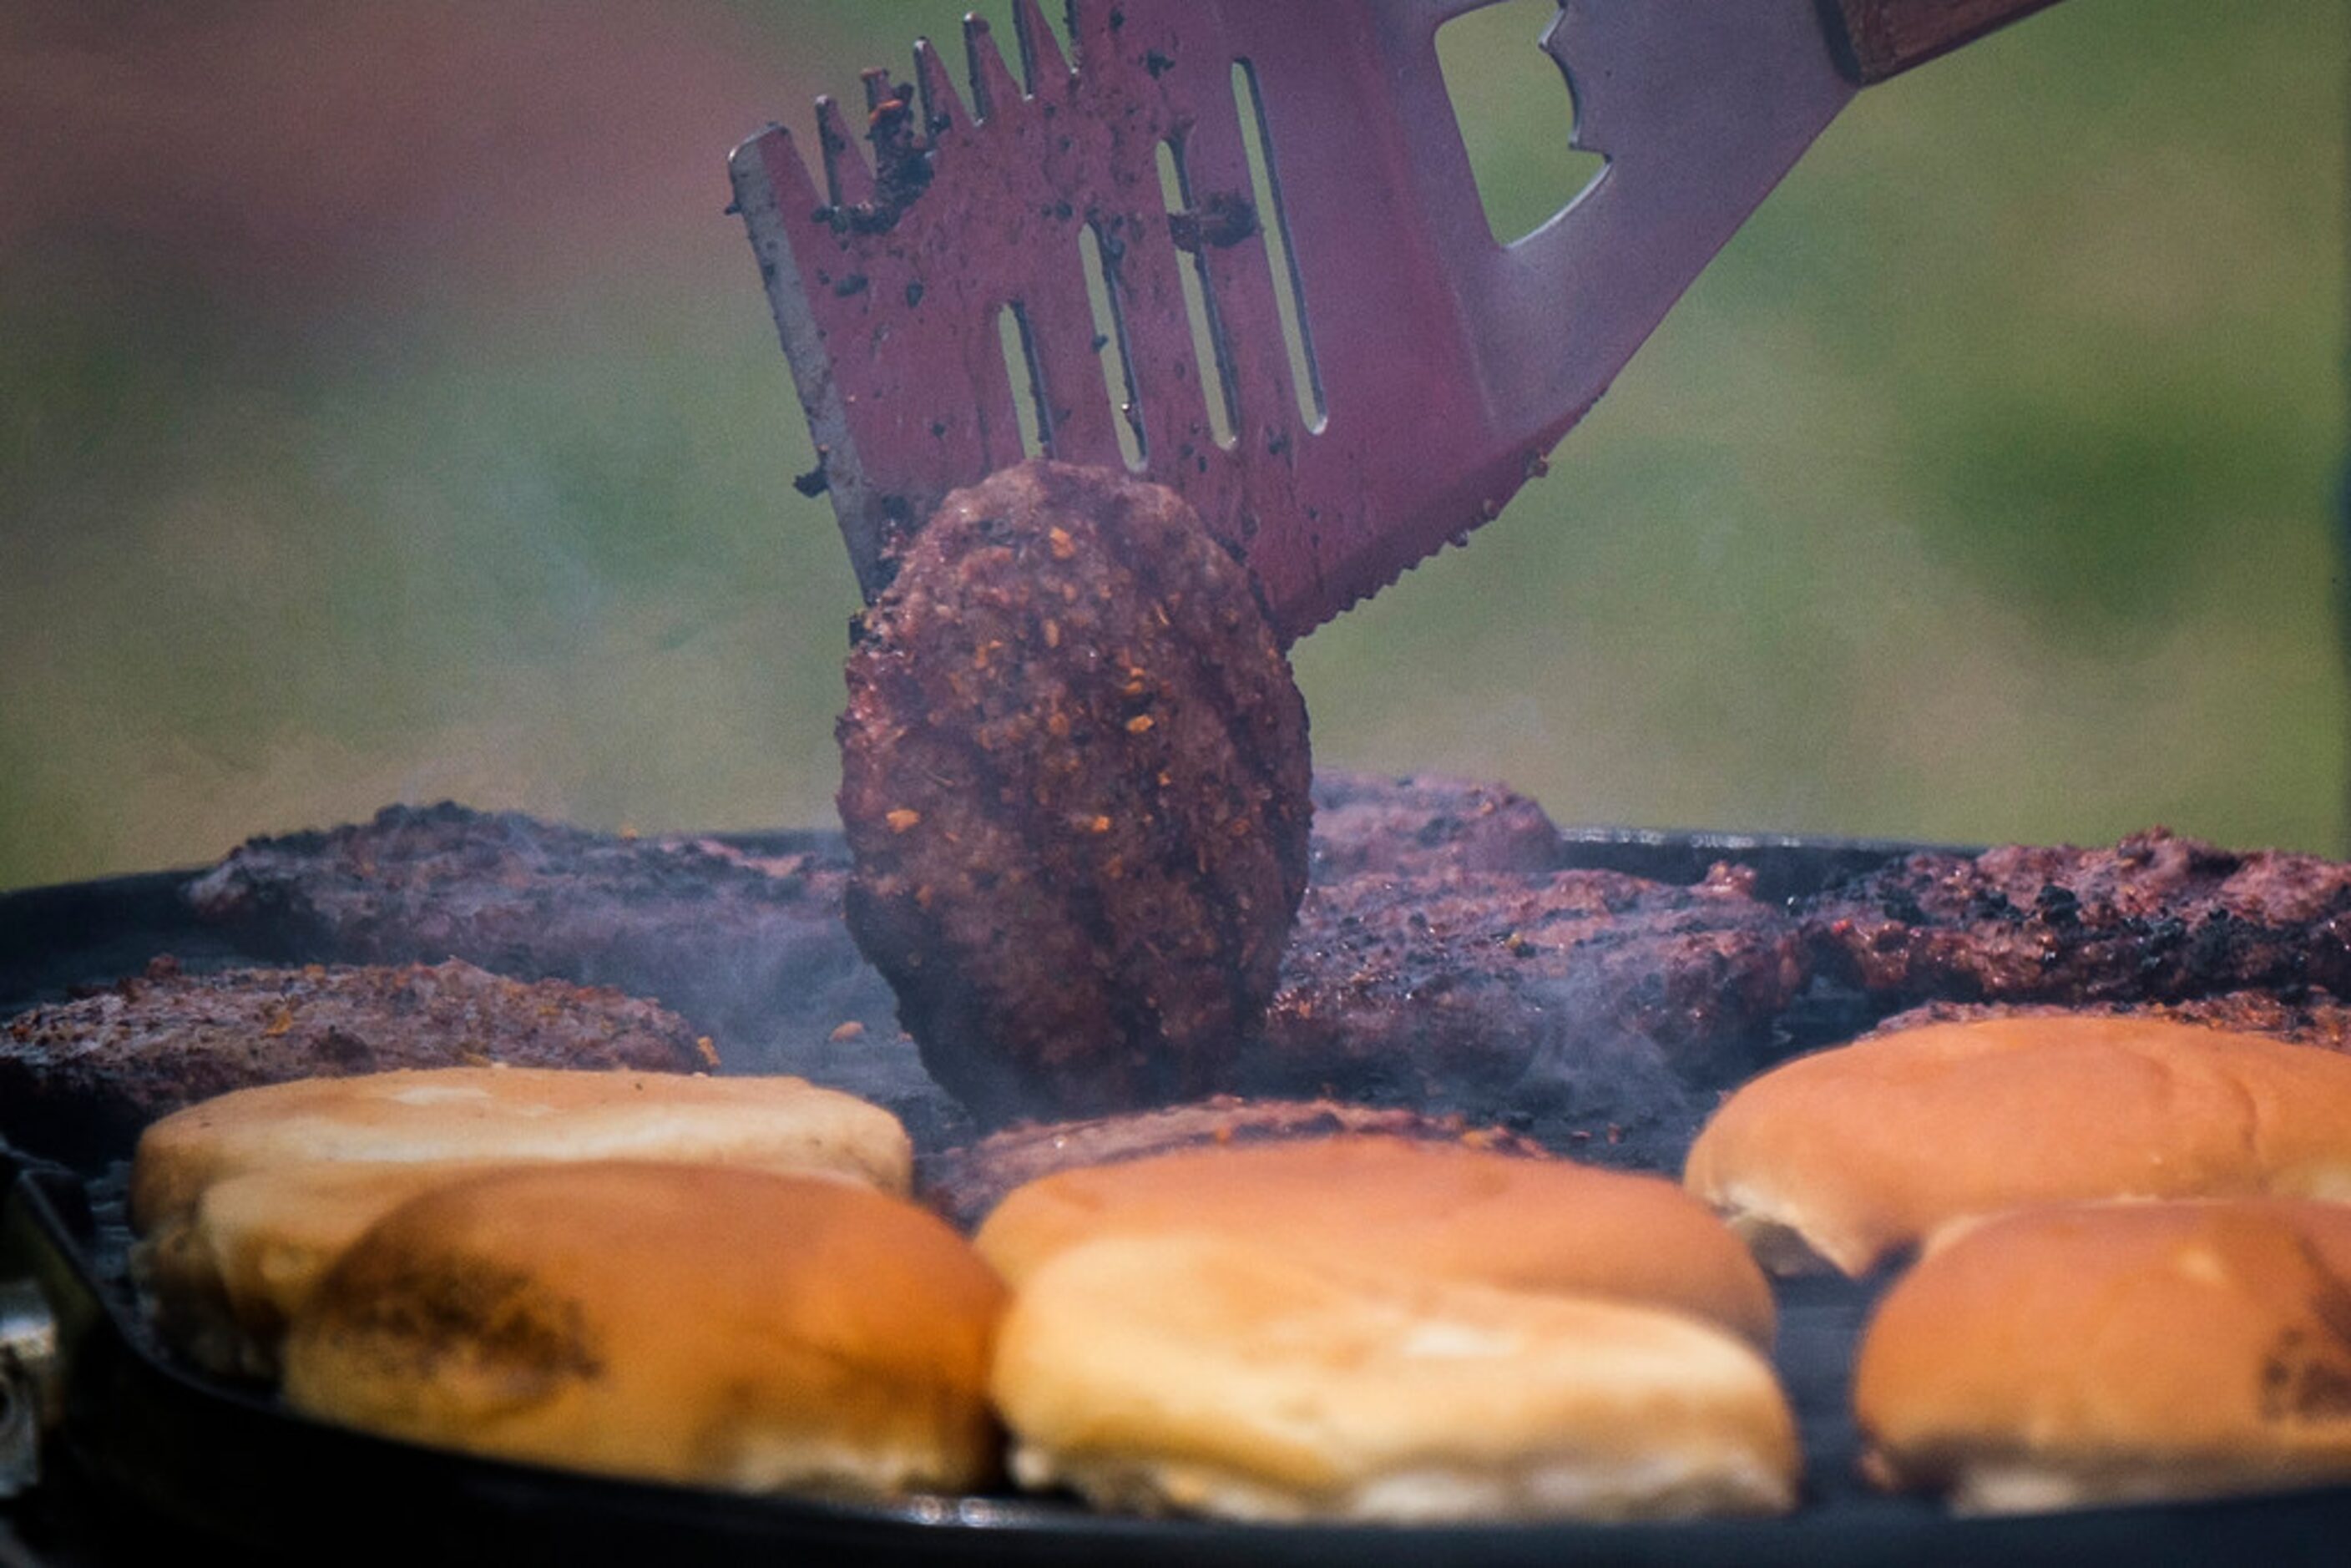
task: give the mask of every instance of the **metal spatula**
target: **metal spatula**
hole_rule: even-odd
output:
[[[1032,442],[1056,459],[1124,467],[1177,489],[1254,567],[1284,640],[1298,637],[1497,513],[1595,400],[1698,272],[1855,92],[2052,0],[1567,0],[1541,42],[1566,73],[1577,107],[1573,144],[1605,158],[1600,176],[1545,226],[1509,246],[1491,239],[1437,61],[1436,30],[1481,0],[1068,0],[1069,58],[1033,0],[1015,0],[1020,82],[980,20],[967,19],[968,99],[927,41],[915,44],[913,84],[869,70],[862,127],[829,98],[818,100],[820,187],[786,130],[773,126],[735,150],[731,175],[821,461],[802,487],[828,486],[867,597],[888,582],[899,548],[947,491],[1023,457],[1023,397]]]

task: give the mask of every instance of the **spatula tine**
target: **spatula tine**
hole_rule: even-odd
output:
[[[773,200],[781,212],[797,215],[803,220],[827,204],[825,197],[820,193],[810,172],[810,168],[789,128],[772,123],[752,145],[763,148],[760,165],[772,192]]]
[[[872,203],[875,190],[872,175],[856,144],[855,137],[838,102],[828,94],[815,100],[820,142],[831,205],[837,207],[853,207]]]
[[[967,128],[970,120],[946,65],[929,38],[917,38],[914,47],[914,71],[924,111],[925,131],[934,138]]]
[[[991,28],[985,18],[973,15],[964,18],[964,36],[969,57],[969,73],[974,111],[983,121],[999,115],[1023,96],[1019,84],[1011,74],[995,41]]]
[[[1058,41],[1037,0],[1013,0],[1015,32],[1029,96],[1034,97],[1053,90],[1056,84],[1071,73]]]

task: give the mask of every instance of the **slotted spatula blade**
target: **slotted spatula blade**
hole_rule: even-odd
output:
[[[1437,28],[1484,0],[1070,0],[1068,57],[1033,0],[1015,0],[1019,79],[981,21],[967,21],[967,95],[927,41],[915,45],[912,83],[867,71],[862,123],[820,99],[816,170],[780,126],[737,147],[730,172],[820,459],[862,589],[870,599],[891,579],[899,549],[946,493],[1024,456],[1019,382],[1029,383],[1037,440],[1047,456],[1130,469],[1178,490],[1256,570],[1279,632],[1293,640],[1496,514],[1596,399],[1688,284],[1859,88],[2051,0],[1568,0],[1541,42],[1565,71],[1578,108],[1573,144],[1604,157],[1604,172],[1566,210],[1515,245],[1491,240],[1437,57]],[[1211,352],[1195,351],[1195,310]]]

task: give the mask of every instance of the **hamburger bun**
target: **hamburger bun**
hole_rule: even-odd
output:
[[[719,1167],[613,1162],[508,1169],[441,1186],[394,1209],[349,1249],[298,1312],[285,1345],[285,1398],[301,1412],[398,1438],[552,1466],[747,1491],[801,1490],[857,1496],[984,1487],[998,1474],[998,1443],[984,1385],[1004,1288],[950,1227],[904,1200],[846,1181]]]
[[[911,1187],[912,1144],[891,1113],[853,1096],[789,1077],[708,1077],[666,1073],[490,1067],[413,1071],[299,1081],[235,1091],[165,1117],[147,1127],[136,1150],[130,1201],[133,1228],[147,1233],[185,1217],[212,1182],[256,1169],[330,1161],[424,1163],[643,1158],[791,1170],[825,1169],[850,1175],[900,1194]]]
[[[1301,1142],[1199,1149],[1051,1175],[1015,1189],[977,1233],[977,1248],[1016,1289],[1060,1252],[1105,1237],[1205,1232],[1240,1236],[1291,1256],[1423,1281],[1456,1281],[1548,1294],[1592,1295],[1674,1308],[1726,1326],[1767,1349],[1775,1331],[1769,1283],[1737,1239],[1700,1204],[1664,1179],[1443,1144],[1374,1135],[1350,1135]]]
[[[1069,1249],[1043,1263],[1019,1291],[1002,1329],[990,1388],[1013,1437],[1012,1472],[1024,1486],[1068,1485],[1102,1507],[1265,1521],[1614,1520],[1781,1512],[1792,1503],[1800,1459],[1791,1416],[1769,1366],[1747,1341],[1680,1313],[1613,1301],[1506,1291],[1459,1281],[1339,1270],[1229,1236],[1116,1235]]]
[[[1884,1298],[1859,1349],[1854,1406],[1867,1445],[1866,1469],[1884,1486],[1941,1491],[1963,1512],[2008,1512],[2215,1495],[2351,1480],[2351,1208],[2304,1200],[2254,1198],[2060,1207],[2011,1213],[1964,1229],[1936,1248]]]
[[[1956,1219],[2032,1205],[2111,1198],[2261,1195],[2351,1197],[2351,1058],[2275,1040],[2155,1019],[2083,1014],[2016,1017],[1921,1026],[1804,1057],[1763,1074],[1734,1092],[1698,1134],[1686,1163],[1686,1186],[1722,1214],[1771,1270],[1791,1274],[1828,1267],[1858,1277]]]
[[[133,1223],[143,1238],[132,1258],[162,1336],[197,1364],[222,1375],[266,1378],[276,1375],[277,1343],[293,1312],[340,1253],[374,1221],[411,1197],[455,1177],[512,1164],[617,1157],[831,1174],[903,1193],[911,1178],[911,1146],[890,1113],[848,1095],[789,1078],[695,1078],[678,1074],[489,1068],[410,1071],[304,1081],[241,1091],[194,1105],[152,1125],[139,1145],[131,1186]]]

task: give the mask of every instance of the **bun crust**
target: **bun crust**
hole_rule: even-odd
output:
[[[276,1374],[277,1343],[293,1313],[344,1248],[399,1203],[456,1177],[517,1164],[620,1157],[831,1174],[903,1193],[911,1178],[911,1144],[893,1116],[858,1099],[791,1078],[697,1078],[679,1074],[495,1068],[422,1071],[291,1082],[238,1092],[188,1108],[152,1125],[140,1144],[132,1178],[132,1219],[145,1238],[134,1257],[164,1337],[196,1364],[223,1375],[268,1378]]]
[[[1674,1308],[1729,1327],[1761,1346],[1771,1344],[1775,1317],[1769,1284],[1738,1239],[1701,1205],[1667,1181],[1557,1161],[1522,1158],[1454,1145],[1353,1135],[1293,1143],[1192,1150],[1124,1163],[1061,1172],[1015,1189],[980,1228],[976,1244],[998,1271],[1017,1287],[1061,1251],[1107,1237],[1204,1232],[1238,1236],[1292,1257],[1420,1281],[1458,1281],[1546,1294],[1591,1295]]]
[[[142,1134],[134,1163],[131,1218],[142,1233],[184,1218],[211,1183],[247,1171],[321,1161],[392,1163],[568,1160],[640,1157],[794,1171],[829,1168],[901,1194],[911,1186],[911,1142],[894,1116],[863,1101],[790,1077],[709,1078],[684,1074],[510,1068],[457,1068],[305,1080],[236,1091],[161,1119]]]
[[[396,1437],[568,1468],[744,1490],[809,1490],[863,1495],[982,1487],[997,1474],[998,1440],[983,1392],[1003,1288],[968,1246],[941,1221],[904,1201],[849,1182],[724,1168],[619,1162],[507,1170],[444,1186],[400,1207],[346,1252],[298,1313],[286,1343],[284,1394],[298,1410]]]
[[[1702,1131],[1687,1159],[1686,1186],[1721,1213],[1776,1272],[1798,1272],[1827,1266],[1858,1277],[1956,1219],[2037,1204],[2113,1198],[2258,1195],[2351,1197],[2351,1058],[2287,1042],[2160,1019],[2062,1014],[1927,1025],[1808,1056],[1765,1073],[1733,1093]]]
[[[2260,1198],[2065,1207],[2013,1213],[1970,1228],[1934,1249],[1885,1297],[1860,1349],[1854,1397],[1874,1478],[1890,1487],[1943,1490],[1962,1512],[2003,1512],[2241,1492],[2351,1479],[2351,1208],[2310,1201]]]
[[[991,1388],[1015,1439],[1013,1472],[1026,1485],[1068,1484],[1107,1507],[1269,1521],[1605,1520],[1781,1511],[1792,1504],[1799,1460],[1792,1422],[1768,1365],[1746,1341],[1678,1313],[1617,1303],[1332,1270],[1230,1237],[1117,1236],[1067,1250],[1042,1265],[1019,1292],[1001,1335]]]

